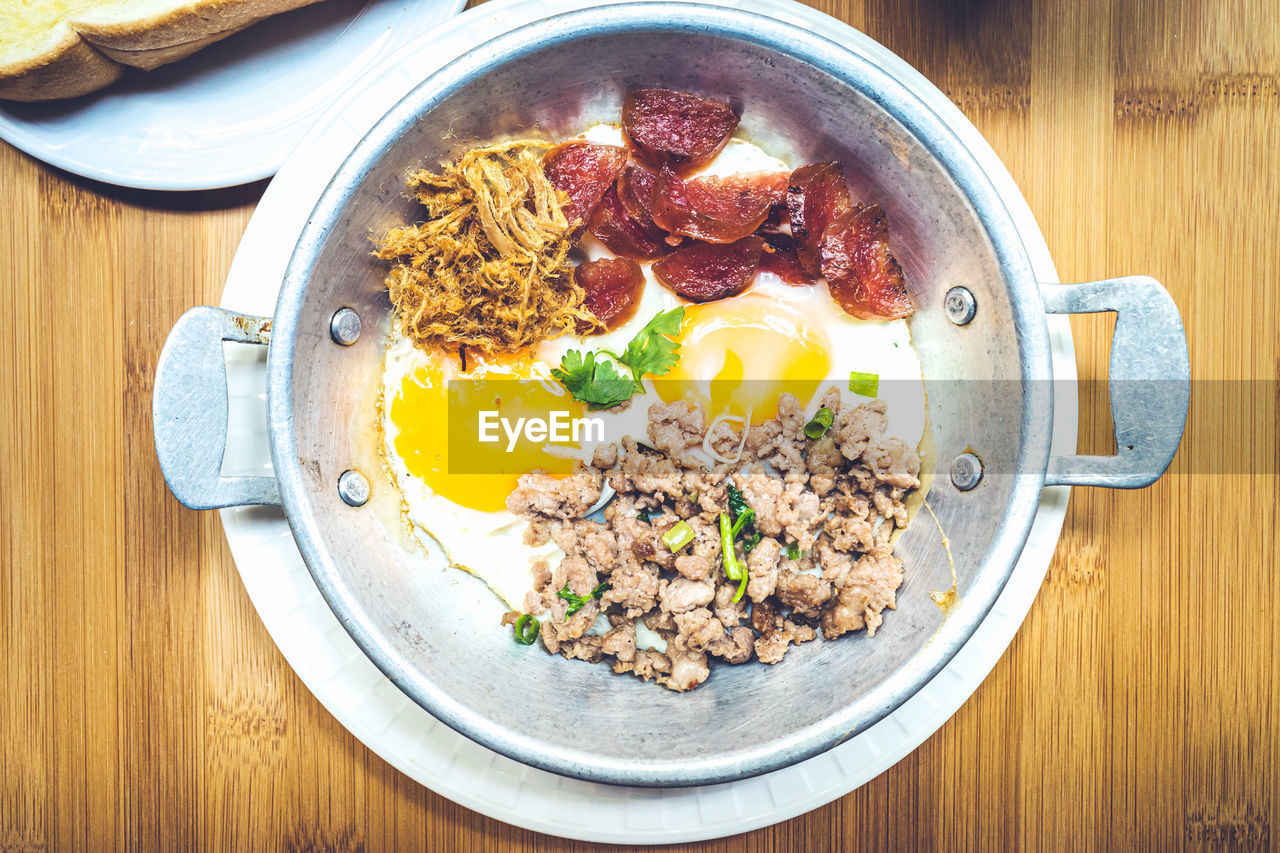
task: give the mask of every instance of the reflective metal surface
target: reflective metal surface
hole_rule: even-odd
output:
[[[344,307],[337,310],[333,315],[330,322],[330,335],[334,342],[343,346],[350,346],[358,340],[362,329],[362,322],[358,313],[349,308]]]
[[[776,769],[830,747],[895,710],[946,663],[972,633],[1003,586],[1025,539],[1050,462],[1051,377],[1042,295],[1004,204],[974,160],[935,114],[886,74],[838,45],[786,24],[743,12],[679,2],[592,8],[538,22],[483,45],[422,83],[367,134],[327,188],[296,248],[280,296],[268,366],[269,412],[275,474],[295,538],[322,592],[356,642],[401,689],[443,721],[493,749],[540,768],[596,781],[659,786],[719,782]],[[911,331],[929,382],[929,416],[936,448],[926,464],[976,450],[988,474],[969,492],[937,487],[928,496],[952,547],[959,575],[959,600],[944,616],[928,594],[951,586],[949,563],[936,527],[916,521],[897,542],[908,571],[897,605],[873,640],[861,635],[799,647],[777,666],[719,667],[699,690],[681,695],[515,643],[498,624],[503,605],[477,580],[407,550],[372,506],[353,509],[333,486],[345,470],[380,471],[363,436],[373,415],[368,389],[378,376],[389,311],[381,264],[370,256],[368,236],[421,215],[404,193],[404,176],[418,166],[436,164],[475,144],[517,134],[570,135],[599,120],[616,121],[625,91],[642,85],[687,89],[728,100],[741,110],[745,135],[795,165],[830,158],[846,163],[855,197],[882,203],[917,307]],[[947,291],[962,282],[982,307],[965,326],[955,326],[942,305]],[[365,330],[350,347],[334,347],[329,333],[334,312],[346,306],[359,313]],[[1150,438],[1160,449],[1178,438],[1171,419]],[[178,453],[157,431],[162,457]]]
[[[1047,485],[1096,485],[1117,488],[1139,488],[1150,484],[1169,466],[1179,445],[1188,412],[1190,391],[1190,363],[1184,329],[1172,298],[1158,282],[1146,276],[1131,276],[1081,284],[1044,285],[1041,289],[1046,312],[1058,314],[1117,312],[1108,376],[1111,411],[1117,454],[1109,457],[1077,456],[1052,458],[1047,475]]]
[[[944,297],[944,309],[949,319],[957,325],[965,325],[971,322],[976,313],[977,307],[976,300],[972,292],[967,288],[958,285],[948,290]]]
[[[173,327],[158,360],[153,393],[153,430],[161,469],[171,491],[183,504],[195,510],[244,505],[279,505],[280,501],[276,478],[267,476],[221,477],[221,468],[226,445],[228,412],[227,381],[222,345],[223,341],[268,345],[271,337],[271,319],[238,314],[219,308],[202,306],[188,310]]]
[[[338,479],[337,486],[339,496],[350,507],[361,507],[367,503],[371,495],[371,486],[368,479],[358,471],[348,470],[342,473]]]
[[[972,453],[965,452],[960,454],[952,461],[950,469],[950,478],[953,485],[960,491],[969,491],[977,487],[981,482],[983,471],[982,461]]]

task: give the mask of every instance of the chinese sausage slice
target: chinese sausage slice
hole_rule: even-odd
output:
[[[749,235],[733,243],[717,244],[698,241],[687,241],[664,258],[654,263],[653,271],[660,282],[678,295],[692,302],[710,302],[736,295],[748,287],[760,262],[764,241],[758,235]]]
[[[720,177],[697,178],[685,181],[669,169],[664,169],[656,177],[651,191],[652,216],[658,226],[672,233],[714,243],[732,243],[754,232],[764,224],[774,203],[777,187],[785,176],[766,173]]]
[[[622,112],[622,127],[628,146],[637,159],[654,169],[669,167],[682,176],[708,164],[723,148],[738,125],[739,115],[729,104],[692,94],[664,89],[641,89],[630,93],[625,99]]]
[[[818,245],[828,224],[853,207],[842,167],[837,161],[805,165],[791,173],[787,195],[787,203],[791,233],[795,241],[800,262],[805,271],[815,277],[821,274],[821,265],[818,255]]]
[[[580,236],[605,193],[613,184],[626,165],[627,157],[625,149],[617,146],[601,145],[578,141],[571,141],[555,146],[543,156],[543,170],[553,187],[568,193],[569,203],[563,207],[563,213],[570,223],[577,223],[572,234],[573,240]]]
[[[589,231],[617,256],[639,260],[649,260],[660,257],[673,248],[666,240],[668,234],[654,226],[648,226],[630,217],[618,196],[616,187],[610,187],[605,193],[591,218],[589,225]]]
[[[760,235],[765,240],[759,268],[761,271],[775,274],[784,282],[791,285],[802,286],[815,284],[817,279],[804,270],[800,262],[794,238],[784,233],[765,232]]]
[[[613,329],[623,324],[635,313],[644,284],[644,278],[637,261],[626,258],[601,258],[596,260],[585,261],[574,268],[574,281],[585,290],[584,305],[605,327],[594,331],[602,332]],[[592,331],[580,324],[579,333]]]
[[[824,230],[819,245],[821,268],[833,298],[849,314],[864,319],[898,319],[912,316],[914,308],[907,293],[903,271],[888,246],[888,222],[883,210],[879,204],[866,207],[859,205],[836,218]]]

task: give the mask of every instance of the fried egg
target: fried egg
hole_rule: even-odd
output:
[[[809,417],[816,413],[827,387],[837,386],[847,404],[864,400],[848,390],[851,371],[879,375],[879,397],[888,403],[889,433],[914,446],[924,437],[926,404],[921,368],[905,321],[862,321],[843,312],[824,286],[795,287],[770,273],[758,272],[750,289],[738,296],[702,305],[685,303],[658,283],[646,263],[644,290],[637,310],[627,322],[605,334],[547,340],[521,356],[470,359],[464,368],[458,355],[422,352],[396,331],[389,338],[382,377],[379,413],[386,470],[400,492],[404,525],[420,544],[435,540],[453,565],[481,578],[511,609],[522,610],[532,585],[531,562],[542,557],[553,567],[564,554],[551,542],[534,548],[524,543],[529,522],[507,511],[506,502],[521,474],[540,469],[556,475],[570,474],[578,459],[589,459],[595,441],[573,440],[519,441],[510,446],[479,442],[476,425],[461,419],[489,409],[510,420],[555,410],[600,419],[608,442],[627,434],[644,444],[650,404],[680,399],[703,408],[709,424],[717,418],[758,424],[776,415],[780,393],[794,393]],[[665,377],[645,379],[645,391],[621,412],[588,412],[550,374],[569,350],[621,350],[659,312],[682,306],[686,307],[678,336],[680,360]],[[787,170],[791,167],[744,140],[733,139],[702,174],[718,175]],[[583,134],[591,142],[622,145],[619,127],[599,124]],[[580,246],[589,258],[609,256],[588,234]]]
[[[414,538],[434,538],[453,564],[481,577],[510,607],[521,608],[530,583],[530,558],[556,556],[559,550],[549,544],[534,549],[523,544],[528,523],[506,510],[505,499],[516,487],[519,474],[536,469],[563,475],[573,471],[574,460],[550,455],[524,442],[516,443],[510,453],[495,453],[492,445],[479,443],[477,430],[455,417],[451,428],[450,415],[493,409],[509,417],[532,416],[552,410],[580,412],[584,409],[550,376],[550,366],[529,358],[473,359],[464,375],[458,356],[424,352],[396,332],[389,342],[383,372],[381,392],[383,455],[387,468],[401,495],[405,520]]]

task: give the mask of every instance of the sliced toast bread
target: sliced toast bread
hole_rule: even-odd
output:
[[[0,0],[0,99],[34,101],[73,97],[110,85],[122,74],[124,65],[149,69],[183,58],[262,19],[319,0]]]

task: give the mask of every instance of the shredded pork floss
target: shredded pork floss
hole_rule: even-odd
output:
[[[386,283],[402,333],[422,349],[472,347],[486,354],[516,351],[574,330],[580,322],[590,328],[599,323],[583,305],[585,293],[575,282],[567,256],[572,247],[571,226],[561,209],[568,195],[555,189],[543,173],[542,156],[551,143],[525,139],[469,150],[438,173],[423,169],[410,177],[407,186],[426,211],[425,222],[393,228],[378,242],[377,256],[393,263]]]

